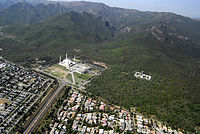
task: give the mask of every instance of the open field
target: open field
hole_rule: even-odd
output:
[[[82,82],[89,80],[92,76],[93,78],[93,75],[88,73],[84,74],[82,74],[74,73],[75,80],[76,84],[79,84],[84,83]],[[72,83],[72,76],[73,75],[69,74],[67,75],[67,79],[71,81]]]
[[[77,73],[74,73],[75,80],[76,84],[79,84],[83,82],[85,80],[76,76],[80,74]],[[71,81],[72,83],[73,81],[72,80],[72,76],[73,75],[69,74],[67,75],[67,79]]]
[[[68,71],[66,68],[58,64],[56,64],[52,66],[55,67],[65,71]]]
[[[5,104],[6,103],[10,104],[11,102],[11,101],[6,99],[0,98],[0,104]]]
[[[66,75],[67,76],[69,72],[66,68],[61,66],[57,64],[56,64],[52,66],[44,70],[44,71],[53,75],[57,77],[62,79],[66,79]]]
[[[74,73],[75,77],[75,79],[79,78],[80,79],[87,80],[93,76],[94,75],[92,75],[88,73],[84,74],[84,75],[76,73]]]

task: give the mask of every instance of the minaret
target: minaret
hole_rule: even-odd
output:
[[[69,60],[67,60],[67,66],[70,67],[69,62]]]
[[[74,56],[74,63],[75,61],[75,54]]]
[[[61,63],[61,54],[60,56],[59,63]]]
[[[67,56],[67,51],[66,54],[66,59],[68,59]]]

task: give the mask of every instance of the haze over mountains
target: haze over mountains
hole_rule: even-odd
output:
[[[21,63],[29,61],[34,61],[36,57],[56,62],[60,53],[64,54],[66,50],[71,54],[77,54],[73,49],[79,49],[82,51],[78,55],[82,58],[91,62],[94,60],[104,62],[109,65],[109,69],[99,78],[98,78],[88,87],[89,91],[106,99],[114,103],[128,108],[135,107],[140,111],[149,116],[154,115],[158,118],[172,125],[194,132],[196,127],[200,126],[200,102],[199,98],[200,80],[200,22],[196,20],[171,13],[147,12],[143,12],[136,10],[110,7],[104,4],[99,3],[81,2],[58,2],[34,0],[18,0],[0,0],[0,26],[4,34],[0,36],[0,46],[3,50],[0,54],[9,59]],[[133,77],[134,72],[143,70],[152,75],[153,79],[150,83],[138,80]]]
[[[7,7],[15,4],[20,2],[20,4],[18,4],[18,7],[11,7],[5,11],[1,11],[3,12],[0,14],[4,14],[4,12],[10,12],[18,10],[23,7],[29,6],[28,5],[28,4],[32,4],[32,8],[30,7],[26,7],[30,10],[36,9],[35,10],[35,14],[37,14],[42,18],[49,17],[50,15],[54,16],[53,15],[69,11],[82,12],[88,12],[97,15],[101,15],[105,17],[111,21],[112,23],[117,25],[119,22],[124,25],[130,25],[134,23],[139,23],[143,22],[144,23],[148,23],[149,21],[153,21],[161,19],[170,14],[166,13],[146,12],[141,12],[137,10],[129,9],[116,8],[110,7],[104,4],[100,3],[80,2],[57,2],[41,0],[35,1],[27,0],[10,0],[6,1],[4,0],[0,2],[1,7]],[[23,5],[22,3],[26,3],[27,5]],[[41,6],[46,6],[42,8]],[[50,7],[52,11],[50,11]],[[40,12],[40,8],[42,12]]]
[[[183,40],[187,42],[192,42],[191,46],[194,50],[198,50],[200,38],[200,24],[199,22],[186,17],[170,13],[148,12],[143,12],[136,10],[125,9],[110,7],[100,3],[80,2],[62,2],[56,3],[58,2],[38,1],[27,1],[23,0],[15,1],[10,0],[6,1],[1,1],[1,5],[7,5],[3,7],[9,6],[9,7],[0,11],[0,26],[6,25],[21,24],[31,24],[41,22],[33,26],[35,27],[40,26],[42,20],[46,19],[59,14],[72,12],[70,11],[81,13],[85,12],[90,13],[100,19],[104,22],[106,27],[110,29],[110,33],[116,38],[121,37],[127,37],[127,33],[130,36],[135,33],[145,32],[149,32],[158,39],[163,41],[167,41],[173,43],[170,39],[171,35],[174,38],[178,38],[179,40]],[[40,28],[34,28],[29,31],[33,31]],[[198,55],[198,52],[193,52],[193,55]],[[45,21],[43,25],[46,25],[48,22]],[[66,16],[62,16],[63,21]],[[109,37],[109,35],[107,39],[111,37]]]

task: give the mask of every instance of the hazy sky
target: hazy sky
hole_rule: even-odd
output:
[[[200,0],[87,0],[85,1],[98,2],[104,3],[110,6],[127,8],[134,9],[136,9],[144,11],[158,11],[171,12],[179,14],[186,16],[195,17],[199,17],[200,19]],[[64,1],[81,1],[79,0],[61,0]]]

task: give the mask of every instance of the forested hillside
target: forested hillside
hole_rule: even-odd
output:
[[[18,57],[24,56],[24,58],[29,57],[30,59],[33,55],[39,57],[44,56],[49,56],[53,59],[61,53],[72,50],[76,48],[87,48],[89,44],[94,44],[102,42],[107,40],[111,40],[112,34],[112,30],[105,23],[101,18],[97,18],[91,14],[85,13],[80,14],[73,12],[68,13],[56,16],[45,21],[27,26],[22,25],[7,27],[3,30],[8,34],[14,36],[14,39],[3,38],[0,44],[0,47],[4,49],[6,55],[12,56],[12,58],[18,59]],[[20,46],[18,46],[21,50],[21,46],[23,46],[22,50],[23,48],[28,50],[18,55],[17,50],[12,52],[9,49],[9,47],[14,47],[18,45],[15,44],[19,44]],[[5,45],[8,40],[9,40],[11,46]]]
[[[160,47],[160,42],[155,40],[154,36],[145,35],[141,35],[136,36],[131,39],[118,42],[109,43],[93,49],[93,55],[97,56],[97,61],[101,60],[110,66],[103,75],[94,80],[88,87],[88,91],[91,92],[108,100],[112,103],[128,108],[135,107],[140,112],[144,113],[149,116],[155,115],[159,119],[164,121],[174,126],[192,131],[194,131],[194,128],[200,124],[200,103],[199,99],[200,93],[199,91],[200,87],[199,81],[200,69],[198,64],[194,61],[189,63],[187,59],[181,61],[174,60],[173,57],[169,57],[169,53],[165,51],[165,48]],[[148,81],[136,79],[134,75],[136,71],[141,71],[152,76],[152,80]],[[185,54],[177,52],[177,56],[185,57]],[[162,45],[166,45],[164,42]]]

